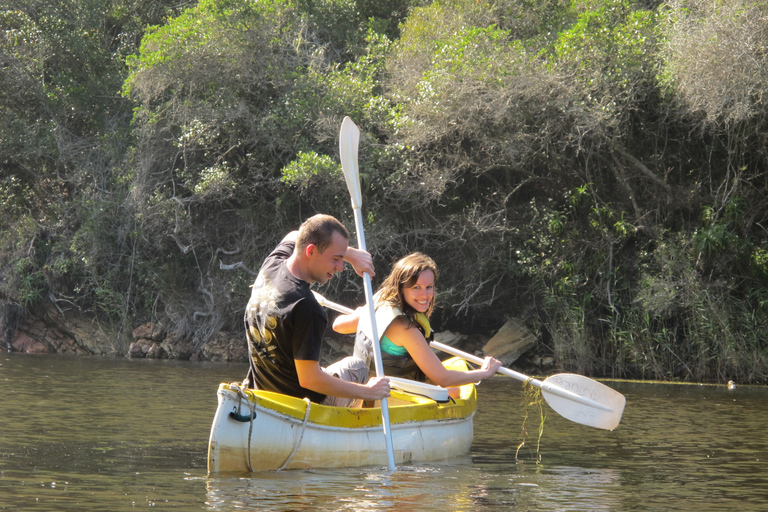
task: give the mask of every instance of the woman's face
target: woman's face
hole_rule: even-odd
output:
[[[420,273],[416,282],[412,287],[403,286],[402,291],[404,301],[415,310],[422,313],[426,313],[429,309],[432,303],[434,296],[434,282],[435,278],[432,270],[426,269]]]

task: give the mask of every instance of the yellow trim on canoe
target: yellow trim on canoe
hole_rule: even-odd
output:
[[[446,403],[439,403],[427,398],[393,390],[388,400],[390,421],[391,424],[437,420],[459,419],[471,416],[476,411],[476,391],[474,383],[461,386],[461,397]],[[363,428],[381,425],[381,408],[352,408],[330,407],[312,402],[308,422],[335,427],[350,428]],[[251,403],[255,401],[260,406],[300,420],[304,420],[307,404],[305,400],[274,392],[240,388],[235,384],[221,383],[218,392],[228,391],[237,394],[239,388]],[[443,363],[448,368],[458,370],[467,370],[466,362],[459,358],[451,358]]]

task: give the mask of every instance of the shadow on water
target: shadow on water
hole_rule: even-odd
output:
[[[207,439],[216,404],[217,383],[243,379],[245,365],[41,356],[0,355],[0,510],[117,511],[146,507],[177,510],[302,510],[335,511],[353,510],[464,511],[659,511],[694,510],[747,512],[765,510],[768,497],[768,436],[763,432],[768,419],[768,389],[741,386],[732,391],[722,387],[608,382],[628,398],[622,424],[612,432],[582,426],[567,421],[548,408],[538,461],[533,437],[518,453],[522,423],[521,383],[497,376],[478,387],[479,401],[472,452],[468,456],[438,464],[401,466],[392,474],[381,468],[291,471],[238,475],[206,475]],[[535,414],[526,425],[534,432],[539,424]]]

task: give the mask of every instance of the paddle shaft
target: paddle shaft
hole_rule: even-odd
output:
[[[334,310],[343,314],[353,314],[354,310],[352,309],[334,302],[330,301],[317,292],[313,291],[314,296],[320,305]]]
[[[354,215],[359,249],[367,252],[364,234],[362,210],[362,203],[359,179],[357,152],[359,140],[359,130],[349,117],[345,117],[340,132],[340,155],[345,178],[350,194]],[[381,398],[381,411],[383,427],[385,438],[389,471],[395,471],[394,454],[387,399]],[[372,332],[375,340],[379,340],[377,329],[371,279],[368,273],[364,272],[363,277],[369,316],[371,320]],[[380,343],[373,343],[376,375],[380,377],[384,376]]]
[[[516,379],[520,381],[529,383],[534,386],[553,394],[578,403],[605,411],[612,411],[613,409],[605,405],[548,382],[544,382],[527,376],[523,374],[504,367],[500,367],[498,372]],[[462,358],[480,365],[484,363],[483,359],[439,342],[433,341],[429,345],[443,351]]]
[[[541,389],[545,399],[552,408],[562,416],[574,422],[593,427],[613,430],[620,423],[626,401],[623,395],[598,382],[583,376],[572,374],[557,374],[547,378],[543,382],[536,379],[530,379],[521,373],[505,368],[500,368],[499,372],[524,382],[528,381]],[[478,364],[483,364],[483,359],[438,342],[432,342],[431,346]],[[339,304],[329,301],[315,292],[318,302],[322,305],[345,314],[355,313],[351,309]],[[569,391],[569,389],[581,389],[604,403],[595,401]],[[553,381],[567,385],[568,389],[554,383]]]

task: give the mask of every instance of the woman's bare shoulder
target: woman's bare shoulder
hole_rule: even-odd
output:
[[[423,335],[409,319],[404,316],[400,316],[392,322],[386,332],[387,337],[394,343],[402,346],[411,341],[418,341],[419,338],[423,339]]]

